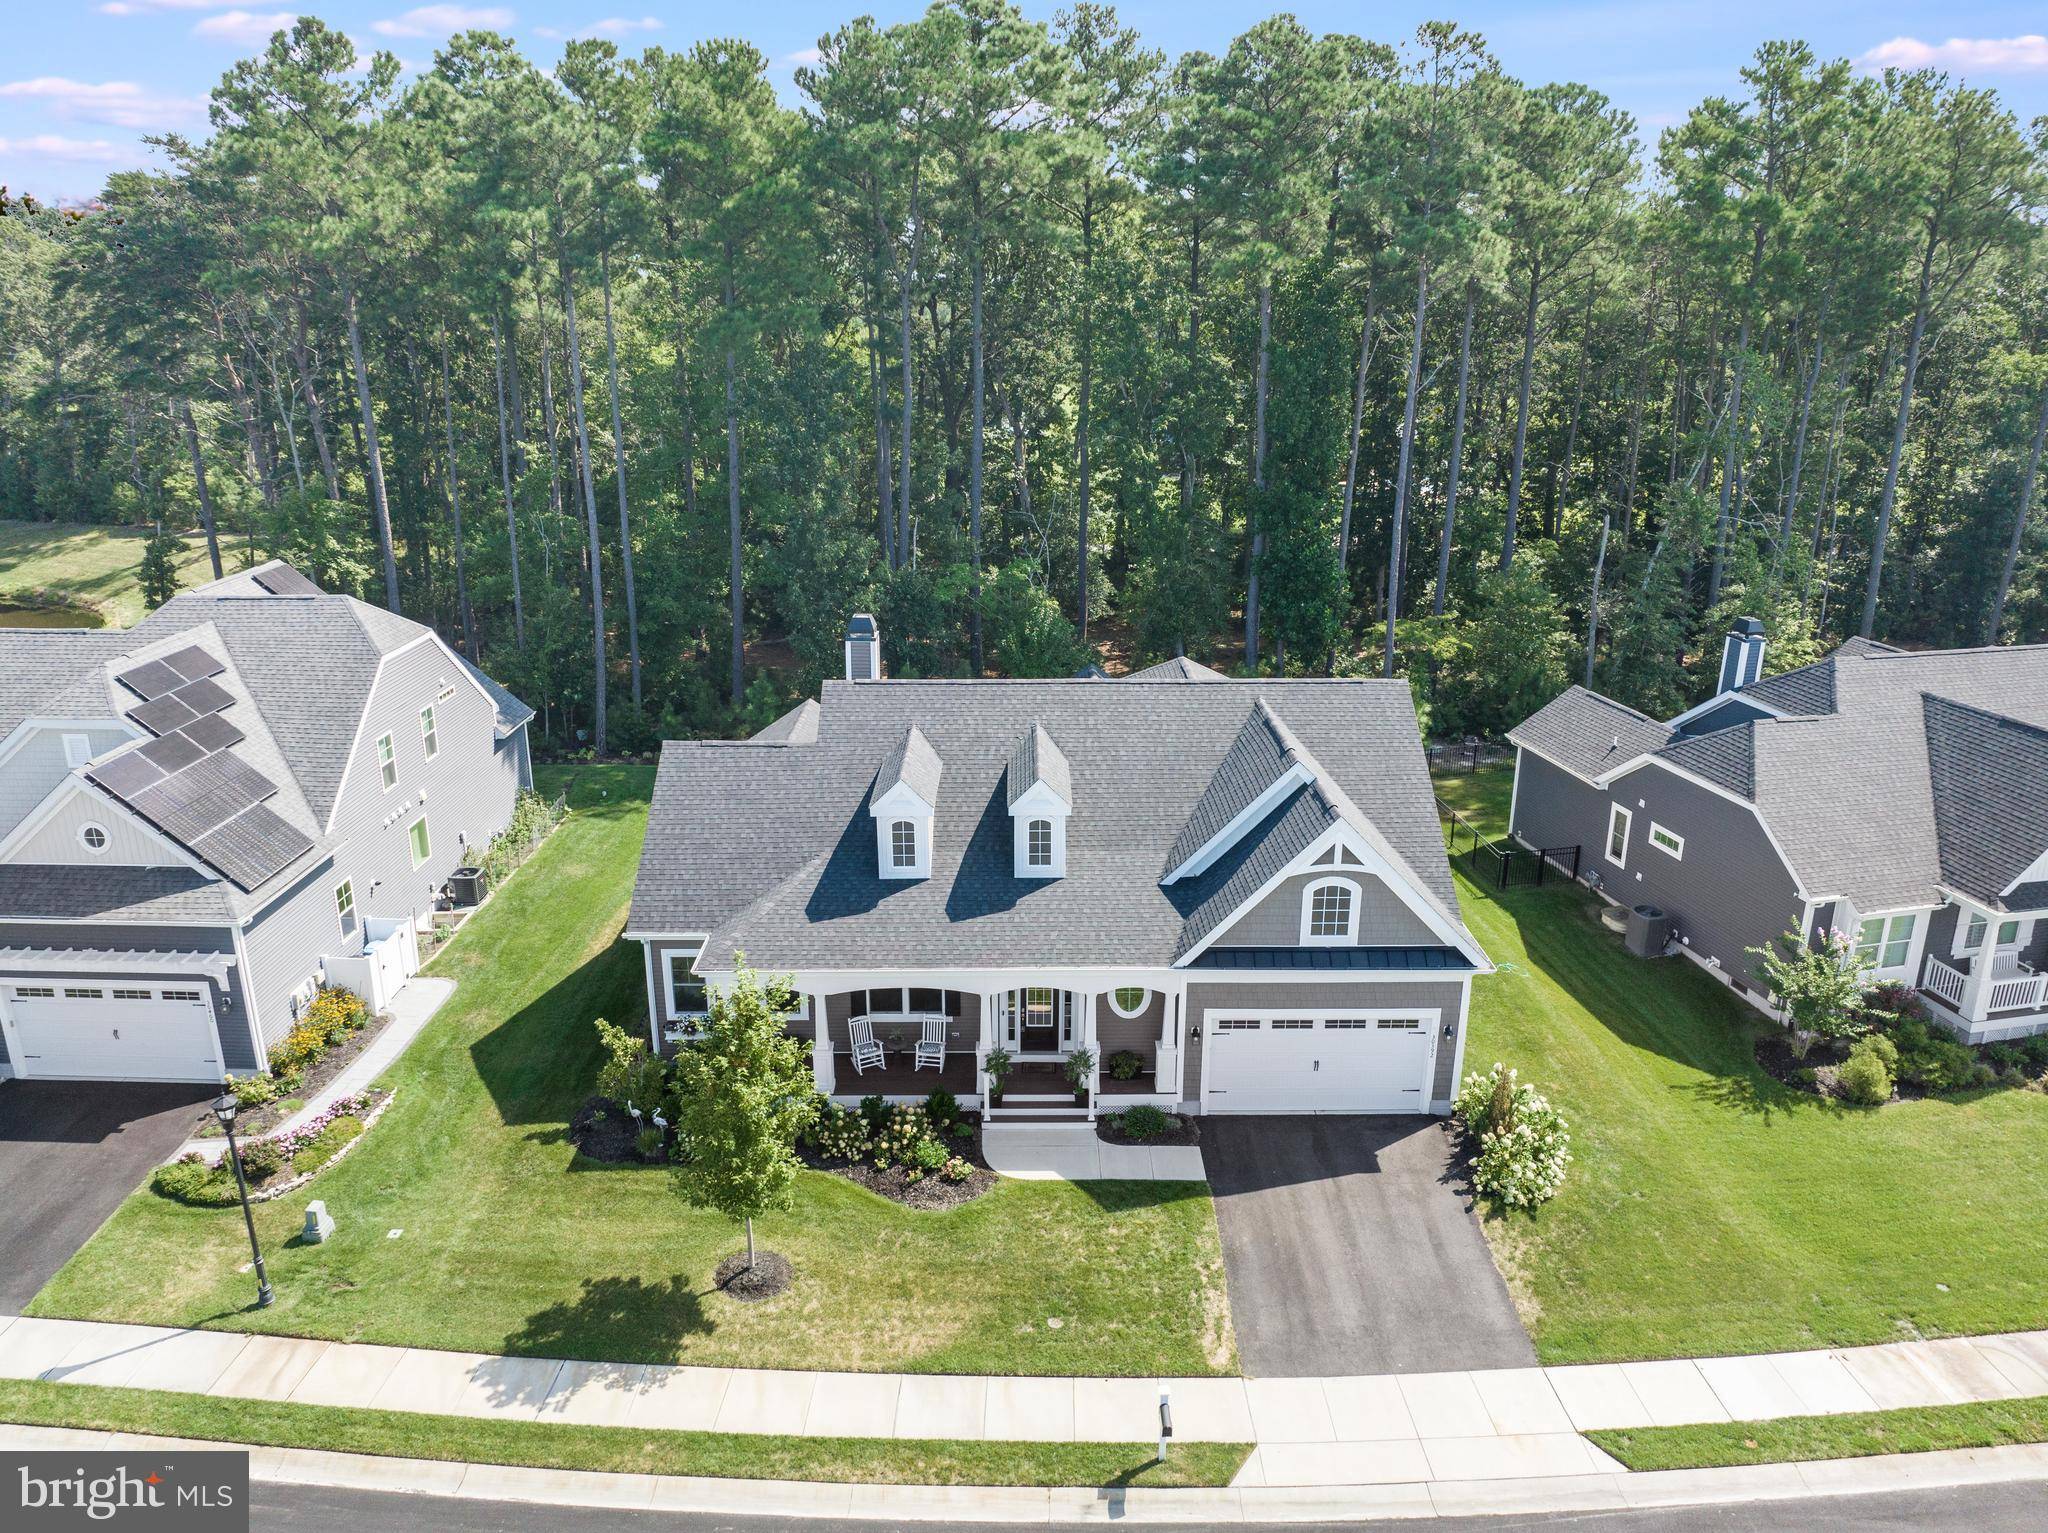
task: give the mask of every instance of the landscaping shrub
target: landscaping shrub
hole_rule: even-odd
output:
[[[957,1156],[947,1159],[940,1174],[948,1181],[955,1183],[964,1183],[972,1177],[975,1169],[969,1161]]]
[[[1933,1093],[1958,1091],[1990,1081],[1990,1072],[1967,1046],[1917,1017],[1900,1017],[1890,1034],[1898,1059],[1895,1073],[1899,1081]]]
[[[658,1162],[665,1159],[665,1136],[663,1130],[649,1126],[640,1130],[635,1137],[634,1146],[635,1152],[643,1161]]]
[[[328,1046],[324,1030],[300,1022],[269,1052],[270,1069],[288,1084],[296,1083],[306,1069]]]
[[[973,1137],[974,1129],[972,1124],[962,1120],[953,1123],[950,1127],[950,1131],[955,1137],[965,1139]]]
[[[887,1109],[880,1125],[875,1131],[873,1150],[874,1164],[879,1168],[908,1163],[919,1143],[930,1139],[930,1122],[920,1107],[899,1105]]]
[[[948,1090],[941,1088],[932,1092],[925,1101],[924,1110],[933,1123],[942,1127],[954,1123],[959,1119],[961,1110],[954,1094]]]
[[[1143,1063],[1141,1056],[1134,1051],[1120,1050],[1110,1055],[1106,1062],[1106,1069],[1111,1078],[1121,1081],[1135,1080],[1142,1073]]]
[[[859,1114],[836,1105],[829,1105],[819,1118],[813,1120],[812,1143],[819,1154],[829,1160],[858,1161],[866,1156],[869,1146],[869,1130],[866,1122]]]
[[[599,1017],[594,1022],[606,1058],[598,1071],[596,1093],[622,1105],[630,1103],[650,1112],[663,1101],[665,1068],[662,1061],[650,1052],[647,1041]],[[663,1115],[674,1121],[675,1115],[671,1112]]]
[[[236,1201],[238,1196],[232,1172],[225,1164],[213,1166],[195,1151],[170,1164],[159,1167],[152,1175],[151,1187],[158,1195],[180,1202],[201,1207],[223,1207]]]
[[[487,874],[490,887],[495,890],[507,879],[556,822],[555,811],[549,802],[530,790],[522,790],[516,795],[511,816],[505,828],[491,840],[479,864]]]
[[[1556,1195],[1562,1186],[1570,1158],[1567,1120],[1531,1085],[1519,1081],[1516,1072],[1497,1062],[1489,1074],[1468,1074],[1458,1093],[1455,1112],[1478,1146],[1473,1169],[1474,1188],[1511,1208],[1533,1209]]]
[[[858,1110],[871,1134],[879,1130],[890,1109],[882,1094],[870,1094],[863,1097],[858,1104]]]
[[[1858,1043],[1836,1073],[1837,1082],[1843,1096],[1852,1103],[1867,1106],[1878,1106],[1890,1100],[1894,1087],[1893,1073],[1876,1044],[1887,1042],[1880,1039],[1867,1039]]]
[[[2018,1046],[2029,1065],[2038,1070],[2048,1070],[2048,1033],[2032,1035],[2020,1041]]]
[[[251,1075],[229,1080],[226,1087],[242,1108],[247,1109],[265,1105],[279,1098],[283,1093],[283,1083],[275,1075]]]
[[[944,1146],[936,1139],[926,1138],[919,1141],[912,1147],[908,1161],[910,1166],[922,1172],[931,1172],[940,1169],[950,1157]]]
[[[283,1170],[288,1160],[287,1147],[279,1138],[247,1140],[239,1145],[240,1156],[245,1176],[252,1185],[265,1181]]]
[[[351,1033],[366,1026],[371,1017],[367,1003],[354,993],[337,987],[321,987],[299,1020],[298,1026],[319,1032],[329,1046],[339,1043]]]
[[[1121,1114],[1118,1121],[1123,1132],[1133,1139],[1145,1140],[1157,1137],[1167,1131],[1170,1126],[1169,1116],[1155,1105],[1143,1104],[1128,1109]]]

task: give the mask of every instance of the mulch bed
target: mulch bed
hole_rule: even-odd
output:
[[[1803,1059],[1794,1055],[1788,1038],[1783,1033],[1767,1033],[1758,1036],[1754,1046],[1754,1057],[1759,1068],[1781,1084],[1810,1094],[1832,1097],[1834,1093],[1802,1078],[1802,1071],[1813,1068],[1822,1080],[1831,1081],[1834,1069],[1846,1060],[1848,1050],[1829,1040],[1816,1040]]]
[[[391,1022],[389,1013],[374,1015],[366,1025],[327,1050],[306,1068],[297,1086],[277,1101],[241,1111],[235,1120],[239,1138],[260,1137],[297,1112],[302,1104],[309,1101],[360,1056]],[[223,1132],[209,1107],[201,1116],[193,1137],[218,1138]]]
[[[807,1167],[836,1175],[911,1209],[937,1211],[958,1207],[981,1196],[993,1188],[998,1178],[983,1159],[980,1121],[970,1113],[961,1119],[975,1130],[971,1138],[956,1136],[949,1132],[939,1137],[952,1155],[967,1161],[975,1170],[966,1181],[955,1183],[935,1171],[911,1181],[903,1167],[878,1168],[870,1163],[827,1160],[807,1146],[799,1145],[797,1155]]]
[[[754,1263],[750,1269],[745,1251],[737,1252],[723,1260],[715,1270],[714,1281],[717,1288],[731,1298],[744,1302],[755,1302],[771,1298],[787,1290],[794,1280],[794,1271],[788,1260],[778,1253],[757,1249]]]
[[[619,1164],[651,1164],[637,1153],[635,1142],[641,1128],[624,1109],[605,1097],[592,1094],[572,1119],[568,1130],[570,1141],[584,1157],[601,1162]]]
[[[1194,1146],[1200,1143],[1198,1122],[1192,1117],[1168,1113],[1167,1118],[1169,1126],[1165,1132],[1144,1139],[1125,1133],[1116,1114],[1107,1114],[1097,1118],[1095,1125],[1099,1139],[1110,1144],[1145,1146]]]

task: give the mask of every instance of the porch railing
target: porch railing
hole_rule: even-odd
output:
[[[2048,972],[2037,972],[2020,963],[2014,955],[2001,954],[1996,957],[1983,994],[1982,1009],[1986,1012],[2020,1010],[2040,1010],[2048,993]],[[1962,1009],[1968,972],[1938,958],[1929,958],[1925,989],[1958,1010]]]
[[[1966,973],[1937,958],[1929,960],[1926,988],[1952,1006],[1960,1007],[1967,978]]]
[[[2014,977],[1993,979],[1988,988],[1987,1010],[1998,1011],[2019,1009],[2036,1010],[2041,1008],[2044,989],[2048,984],[2048,973],[2029,972]]]

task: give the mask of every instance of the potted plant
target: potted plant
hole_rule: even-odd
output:
[[[1095,1057],[1091,1050],[1081,1049],[1070,1055],[1065,1062],[1064,1071],[1073,1089],[1076,1106],[1086,1106],[1088,1102],[1088,1084],[1093,1072]]]
[[[999,1047],[990,1050],[985,1057],[984,1068],[990,1080],[989,1105],[995,1107],[1001,1106],[1004,1090],[1004,1082],[1013,1065],[1012,1057],[1006,1049]]]

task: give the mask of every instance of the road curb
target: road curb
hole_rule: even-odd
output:
[[[247,1450],[252,1481],[543,1505],[906,1522],[1078,1523],[1103,1521],[1283,1523],[1605,1511],[1878,1494],[2003,1482],[2048,1481],[2048,1444],[1740,1467],[1515,1480],[1415,1482],[1366,1487],[1224,1487],[1212,1489],[931,1487],[622,1474],[381,1457],[64,1428],[0,1425],[0,1450]]]

